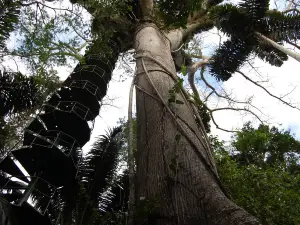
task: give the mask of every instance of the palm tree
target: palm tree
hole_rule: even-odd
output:
[[[92,220],[93,211],[99,212],[97,213],[101,215],[99,205],[103,210],[107,207],[102,204],[103,200],[103,195],[107,190],[108,186],[111,185],[116,175],[120,152],[121,148],[124,143],[124,139],[122,131],[122,127],[118,127],[111,130],[105,135],[100,136],[95,142],[89,152],[83,160],[82,167],[80,173],[81,181],[85,190],[87,194],[87,199],[85,203],[83,201],[82,210],[78,211],[80,219],[79,224],[91,224]]]
[[[123,217],[127,207],[128,193],[128,174],[124,171],[118,171],[118,165],[120,161],[120,157],[121,151],[124,147],[124,130],[121,126],[109,130],[106,135],[102,135],[97,138],[90,151],[85,155],[80,163],[78,174],[76,178],[70,179],[58,190],[54,188],[50,184],[38,179],[31,193],[31,198],[35,208],[49,216],[53,223],[58,223],[61,225],[88,225],[100,223],[113,224],[120,221]],[[5,158],[2,162],[1,169],[7,169],[9,159]],[[19,193],[22,188],[11,181],[11,186],[15,188],[15,193]],[[3,197],[8,200],[13,195],[3,192]],[[7,190],[7,186],[4,186],[4,190]],[[22,179],[20,176],[16,178]],[[80,155],[75,156],[80,158]]]
[[[5,144],[6,138],[8,136],[9,130],[6,126],[6,122],[5,117],[12,114],[19,113],[25,110],[33,107],[39,103],[41,99],[38,82],[32,77],[27,77],[21,74],[22,73],[4,72],[0,71],[0,100],[1,104],[0,109],[0,148],[1,153]]]
[[[38,82],[32,77],[27,77],[20,73],[8,72],[0,72],[0,98],[1,104],[0,113],[0,117],[4,117],[5,115],[10,114],[17,113],[33,106],[38,103],[41,99]]]
[[[124,134],[123,127],[119,126],[109,130],[106,135],[99,136],[93,144],[91,150],[84,156],[80,166],[79,173],[76,180],[64,186],[55,197],[56,201],[48,209],[49,214],[58,216],[57,211],[61,211],[59,220],[61,225],[67,225],[71,224],[82,225],[88,225],[95,224],[106,221],[106,223],[111,222],[122,209],[122,213],[126,207],[126,199],[128,199],[128,192],[125,191],[129,182],[125,182],[128,177],[126,171],[117,171],[120,160],[121,149],[124,147]],[[48,203],[41,195],[36,195],[36,204],[40,207]],[[37,186],[37,188],[44,193],[47,193],[48,187]],[[53,219],[58,219],[54,217]]]
[[[248,58],[251,53],[253,53],[263,60],[275,66],[280,66],[288,59],[287,54],[300,62],[300,56],[286,49],[282,46],[284,42],[289,42],[300,38],[300,15],[293,16],[274,10],[269,10],[269,0],[244,0],[237,6],[230,4],[226,4],[216,7],[211,11],[211,15],[217,28],[230,37],[230,39],[224,42],[215,53],[212,58],[210,66],[210,72],[218,79],[224,81],[228,80],[234,72],[238,70]]]
[[[0,100],[1,104],[0,109],[0,149],[2,154],[6,151],[9,144],[14,142],[17,136],[15,127],[20,126],[24,121],[28,119],[29,115],[34,114],[37,109],[42,103],[45,99],[46,96],[57,88],[59,84],[57,77],[46,78],[38,76],[26,76],[18,72],[4,72],[0,71]]]

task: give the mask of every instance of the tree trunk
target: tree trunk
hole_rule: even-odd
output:
[[[129,180],[129,191],[128,212],[128,224],[132,224],[133,222],[133,214],[135,210],[134,208],[135,198],[135,185],[134,183],[135,179],[134,158],[133,142],[134,136],[133,126],[132,109],[133,92],[134,88],[134,81],[133,79],[130,89],[129,97],[128,118],[128,160]]]
[[[154,24],[143,24],[137,31],[135,39],[135,47],[137,54],[137,70],[136,85],[138,86],[136,94],[137,114],[137,181],[136,192],[137,224],[154,224],[165,225],[178,224],[183,225],[204,224],[217,225],[240,224],[255,225],[260,224],[255,218],[229,200],[223,192],[218,183],[218,178],[215,174],[214,164],[209,162],[209,153],[205,151],[204,138],[201,134],[194,119],[194,114],[189,104],[180,93],[176,94],[176,98],[180,104],[168,103],[169,93],[175,83],[171,76],[156,62],[148,57],[152,57],[174,73],[176,73],[174,64],[171,55],[170,42],[158,29]],[[145,72],[143,65],[144,60],[148,75]],[[172,117],[169,109],[173,113]],[[160,98],[165,102],[163,104]]]
[[[297,53],[288,49],[287,49],[281,45],[272,40],[258,32],[255,32],[258,37],[263,41],[266,42],[271,45],[275,48],[284,53],[293,58],[299,62],[300,62],[300,54]]]

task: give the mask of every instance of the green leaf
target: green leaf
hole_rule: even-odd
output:
[[[242,0],[242,1],[239,5],[245,12],[252,21],[256,23],[264,17],[266,12],[269,8],[269,6],[270,0]]]
[[[300,15],[293,16],[291,15],[287,15],[280,12],[276,11],[273,10],[268,12],[266,17],[264,21],[262,21],[262,32],[267,34],[267,36],[274,40],[278,42],[284,41],[297,40],[300,38]]]
[[[175,82],[174,89],[175,87],[175,92],[177,93],[181,93],[180,92],[183,87],[183,83],[185,81],[181,78],[179,78],[177,82],[176,84]]]
[[[209,65],[211,74],[216,77],[217,80],[226,81],[230,78],[233,73],[241,67],[252,51],[253,45],[252,43],[242,39],[237,38],[233,38],[223,43],[220,47],[214,54],[211,61],[211,64]]]
[[[181,72],[185,77],[187,74],[187,67],[183,64],[182,64],[181,68]]]

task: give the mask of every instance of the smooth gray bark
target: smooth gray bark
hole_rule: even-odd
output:
[[[137,218],[137,224],[148,224],[169,225],[178,224],[183,225],[204,224],[217,225],[240,224],[256,225],[260,224],[255,218],[229,200],[225,195],[218,184],[216,178],[208,167],[209,161],[209,155],[206,151],[204,138],[199,131],[194,118],[194,114],[188,102],[179,93],[176,98],[185,104],[168,104],[169,91],[174,85],[174,79],[159,65],[147,57],[153,57],[174,73],[176,72],[171,53],[170,42],[157,28],[154,24],[143,25],[145,26],[138,28],[135,40],[135,47],[137,54],[137,72],[136,83],[138,87],[136,93],[137,115],[137,167],[136,204],[141,216]],[[147,76],[143,67],[143,60],[148,72]],[[168,107],[175,114],[171,116]],[[164,104],[159,98],[163,98]]]

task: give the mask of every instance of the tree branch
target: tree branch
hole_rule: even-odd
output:
[[[292,42],[288,40],[286,42],[291,45],[295,47],[300,50],[300,46],[295,43]]]
[[[212,120],[217,129],[227,132],[235,133],[239,131],[232,130],[228,130],[220,127],[216,122],[212,114],[210,113]]]
[[[284,53],[293,58],[299,62],[300,62],[300,54],[299,54],[288,49],[287,49],[281,45],[277,43],[269,38],[258,32],[255,32],[256,36],[263,41],[271,45],[278,50]]]
[[[227,96],[222,95],[218,93],[214,87],[208,83],[203,74],[201,74],[201,78],[205,84],[205,85],[211,89],[213,93],[215,93],[218,97],[226,99],[235,103],[242,104],[247,104],[250,102],[248,101],[239,101],[232,99]],[[210,95],[212,94],[211,92]]]
[[[247,80],[250,81],[250,82],[264,90],[264,91],[272,97],[276,98],[278,100],[290,107],[296,109],[300,111],[300,109],[298,107],[294,106],[291,104],[285,101],[281,98],[271,93],[264,87],[251,79],[242,72],[240,71],[236,71],[240,74]]]
[[[141,12],[141,19],[144,21],[151,21],[152,17],[154,3],[153,0],[139,0],[139,4]]]
[[[89,43],[93,42],[91,41],[93,40],[89,40],[87,39],[81,34],[77,31],[79,29],[75,29],[77,28],[73,26],[73,22],[68,18],[65,16],[62,17],[69,23],[69,24],[77,35],[85,41]]]
[[[221,108],[211,109],[207,109],[212,113],[216,111],[227,110],[240,111],[244,111],[248,112],[254,116],[263,124],[264,124],[264,123],[257,114],[250,110],[246,108],[239,108],[227,107],[223,107]]]
[[[170,40],[171,44],[171,50],[173,51],[179,48],[180,48],[181,45],[186,42],[196,33],[200,30],[207,30],[213,27],[213,21],[206,16],[205,16],[201,18],[200,18],[196,21],[190,24],[188,24],[186,29],[182,29],[182,28],[172,30],[166,34],[167,38]]]
[[[282,13],[286,14],[284,13],[295,12],[300,13],[300,10],[295,8],[291,8],[293,9],[289,9],[282,12]]]

